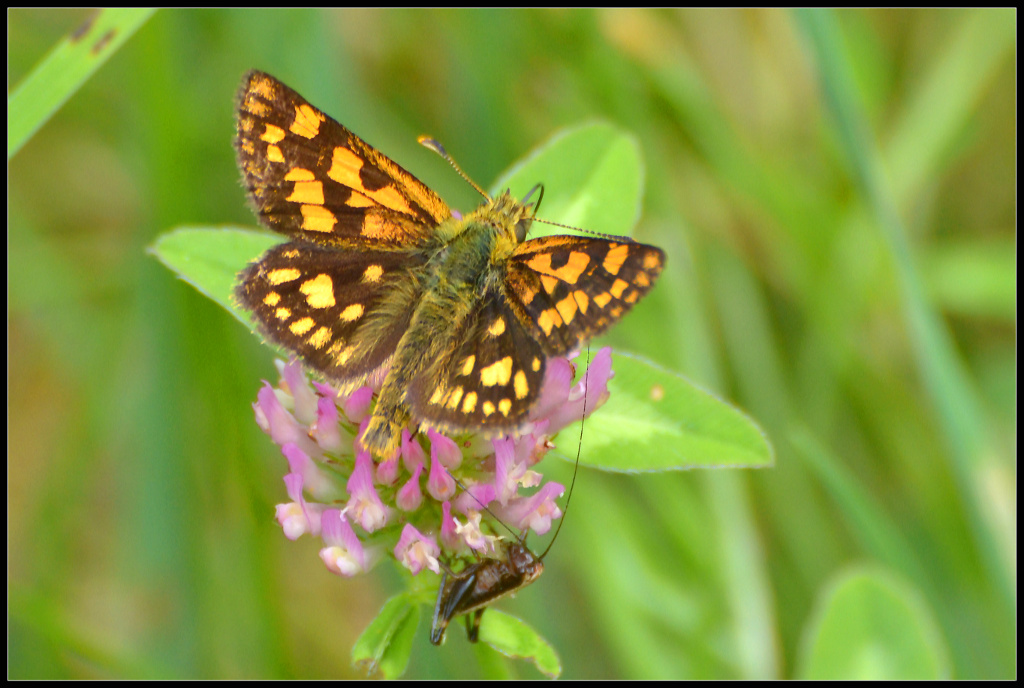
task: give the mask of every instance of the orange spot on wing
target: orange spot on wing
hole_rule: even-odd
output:
[[[333,213],[321,205],[302,205],[300,209],[303,217],[302,229],[309,231],[328,233],[332,231],[337,221]]]
[[[650,251],[645,254],[643,261],[643,267],[648,270],[659,269],[661,268],[662,264],[661,256],[657,253],[653,251]]]
[[[319,274],[315,278],[308,280],[300,285],[299,291],[307,296],[307,303],[311,308],[318,309],[333,307],[335,304],[335,300],[333,288],[333,281],[329,275],[325,274]]]
[[[261,140],[270,144],[274,144],[278,143],[285,138],[285,131],[276,125],[265,123],[264,126],[264,132],[260,137]]]
[[[375,191],[366,191],[366,194],[379,203],[384,206],[394,210],[405,214],[412,215],[413,211],[404,197],[394,186],[389,185]]]
[[[583,290],[575,290],[573,295],[581,313],[586,316],[590,301],[588,296]]]
[[[573,295],[574,294],[570,294],[556,303],[556,308],[563,321],[566,323],[571,323],[577,311],[577,304]]]
[[[292,202],[319,205],[323,205],[324,201],[323,184],[318,181],[303,181],[294,183],[293,192],[285,199]]]
[[[554,273],[558,278],[567,283],[571,284],[575,284],[582,273],[586,270],[590,263],[590,257],[585,253],[577,251],[571,252],[567,264],[557,269]]]
[[[630,246],[627,244],[620,244],[613,247],[609,250],[604,259],[602,266],[610,275],[617,275],[622,266],[629,254]]]
[[[307,103],[296,107],[296,116],[289,129],[297,135],[310,139],[315,138],[319,131],[320,123],[325,120],[325,116]]]
[[[361,192],[365,190],[358,174],[364,165],[364,160],[347,148],[337,145],[333,150],[331,166],[327,173],[328,177],[341,184]]]
[[[326,327],[321,327],[306,341],[316,349],[320,349],[330,342],[331,336],[331,330]]]
[[[285,174],[283,178],[286,181],[293,181],[297,182],[304,181],[312,181],[316,179],[315,174],[310,170],[299,167],[294,167]]]

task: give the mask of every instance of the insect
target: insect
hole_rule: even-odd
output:
[[[456,573],[446,569],[443,574],[435,607],[430,639],[433,644],[441,645],[444,639],[447,627],[454,617],[466,614],[467,634],[470,642],[477,642],[482,615],[487,607],[499,598],[512,594],[536,580],[543,571],[543,559],[547,552],[537,556],[520,541],[506,544],[503,558],[484,558]]]
[[[399,449],[402,428],[431,427],[450,435],[474,431],[493,438],[521,429],[538,399],[548,357],[569,353],[619,320],[653,286],[666,260],[661,249],[619,237],[553,236],[524,240],[536,213],[536,203],[514,199],[508,190],[492,198],[473,184],[486,200],[476,209],[460,218],[427,186],[278,80],[260,71],[246,74],[238,99],[236,150],[243,179],[261,223],[290,239],[272,248],[240,273],[234,296],[249,312],[266,338],[299,356],[306,365],[343,389],[353,389],[372,380],[384,380],[361,443],[372,452],[387,458]]]

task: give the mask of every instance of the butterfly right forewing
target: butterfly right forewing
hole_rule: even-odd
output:
[[[572,236],[548,236],[527,241],[519,245],[508,263],[506,282],[509,302],[549,356],[563,355],[575,350],[584,342],[604,332],[629,311],[635,303],[651,289],[665,263],[662,249],[623,238],[607,238]]]

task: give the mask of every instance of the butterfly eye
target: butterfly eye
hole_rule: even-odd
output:
[[[517,222],[515,226],[515,231],[517,240],[520,244],[525,240],[533,220],[532,216],[527,216]]]

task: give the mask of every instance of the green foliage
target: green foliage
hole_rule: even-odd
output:
[[[101,65],[121,47],[156,10],[150,9],[115,8],[100,10],[83,25],[55,47],[31,74],[27,76],[8,97],[8,160],[12,157],[38,128],[42,126],[67,99],[74,94]]]
[[[584,449],[579,463],[611,471],[640,472],[703,468],[757,468],[770,466],[773,461],[772,447],[758,426],[740,412],[675,373],[634,355],[616,352],[613,358],[614,379],[609,383],[610,398],[584,430]],[[580,438],[574,433],[566,431],[559,436],[559,450],[570,459],[576,456]]]
[[[479,641],[487,644],[505,656],[518,659],[527,659],[533,663],[539,671],[549,678],[558,678],[562,671],[562,666],[554,649],[537,632],[517,618],[492,608],[483,617],[480,629]]]
[[[472,178],[486,182],[559,129],[592,119],[613,124],[552,167],[516,175],[517,193],[544,182],[544,207],[586,229],[622,233],[642,209],[634,236],[669,253],[661,284],[606,340],[654,363],[624,379],[625,357],[615,363],[628,418],[667,408],[694,424],[630,446],[629,465],[643,465],[657,446],[675,467],[692,454],[687,443],[759,450],[760,434],[699,425],[689,417],[701,400],[672,395],[678,373],[749,413],[776,443],[774,467],[756,471],[694,471],[636,475],[581,469],[566,521],[540,581],[500,607],[525,620],[557,650],[565,678],[748,679],[835,676],[1006,678],[1016,675],[1016,235],[1016,10],[966,9],[832,12],[604,10],[163,11],[125,41],[103,46],[104,69],[75,71],[71,86],[38,65],[91,15],[77,10],[12,10],[9,14],[9,80],[58,97],[10,98],[9,163],[9,674],[15,678],[356,678],[347,650],[401,584],[382,574],[344,582],[324,572],[309,541],[287,542],[269,516],[283,497],[284,460],[270,450],[248,411],[262,377],[274,376],[267,350],[232,318],[145,254],[158,236],[181,226],[254,226],[231,151],[233,95],[244,71],[260,67],[280,77],[433,187],[456,209],[476,206],[476,194],[414,139],[427,132],[443,143]],[[441,679],[509,676],[534,669],[454,633],[436,650],[421,629],[409,637],[407,677]],[[584,429],[583,461],[616,445],[612,423],[593,422]],[[646,167],[645,195],[615,177],[640,150]],[[192,260],[171,234],[156,245],[162,261]],[[661,376],[666,394],[656,405],[640,375]],[[215,249],[207,275],[231,278]],[[886,642],[889,626],[903,630],[903,642]],[[559,437],[559,450],[571,456],[574,439]],[[622,425],[636,438],[662,433]]]
[[[251,325],[251,316],[236,304],[232,295],[239,271],[272,246],[281,242],[281,237],[266,231],[226,227],[212,228],[180,228],[160,236],[150,250],[163,263],[183,280],[229,311],[242,322]]]
[[[378,615],[358,639],[352,650],[353,664],[365,671],[368,676],[395,679],[403,674],[409,661],[414,635],[418,630],[421,613],[420,605],[415,603],[409,594],[403,593],[388,600]]]
[[[835,583],[826,589],[814,619],[807,629],[805,653],[796,677],[807,680],[936,680],[949,678],[944,645],[934,621],[913,587],[892,579],[887,573],[860,568],[841,573]]]

